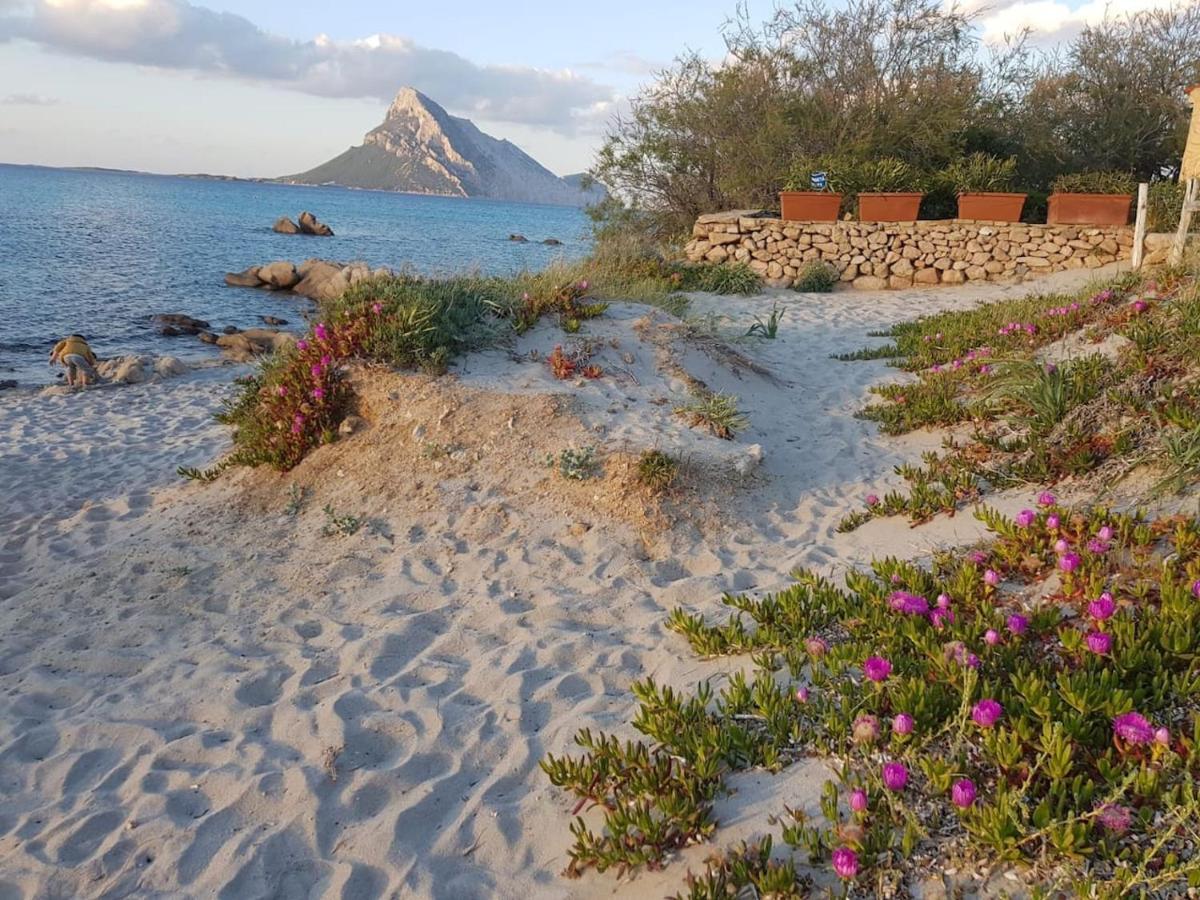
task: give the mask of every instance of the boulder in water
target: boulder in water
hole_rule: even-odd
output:
[[[299,221],[299,229],[301,233],[309,235],[320,236],[333,236],[333,231],[329,226],[320,222],[311,212],[305,211],[300,214]]]
[[[253,266],[239,273],[226,273],[224,277],[225,284],[229,286],[244,287],[259,287],[261,282],[258,276],[261,267]]]
[[[289,290],[299,282],[301,278],[294,264],[287,261],[275,261],[260,268],[257,273],[258,280],[267,288],[279,290]]]
[[[283,216],[278,219],[272,227],[273,232],[284,234],[296,234],[300,233],[300,227],[287,216]]]
[[[322,260],[309,260],[300,267],[304,277],[292,288],[293,292],[319,302],[335,299],[349,287],[349,276],[343,272],[343,267],[335,263]]]
[[[180,359],[170,356],[164,356],[156,359],[153,366],[155,375],[161,378],[174,377],[184,374],[187,370],[186,366]]]
[[[275,327],[286,326],[289,322],[287,320],[273,316],[267,315],[261,315],[258,317],[265,325]]]
[[[528,242],[528,238],[522,234],[518,233],[513,233],[508,236],[508,240],[511,242],[524,243]]]
[[[151,317],[151,321],[158,326],[160,333],[166,336],[193,335],[210,328],[210,323],[184,314],[158,314]]]
[[[562,246],[562,241],[556,238],[550,237],[542,241],[543,245],[554,246]]]

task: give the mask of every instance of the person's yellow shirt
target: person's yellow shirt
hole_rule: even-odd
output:
[[[55,345],[52,355],[55,360],[62,360],[65,356],[73,354],[81,356],[94,366],[98,361],[86,341],[81,338],[72,336],[64,339]]]

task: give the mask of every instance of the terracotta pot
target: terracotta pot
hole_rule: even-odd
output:
[[[1048,200],[1047,224],[1127,225],[1133,200],[1133,195],[1072,193],[1052,193]]]
[[[780,193],[781,219],[793,221],[813,221],[828,222],[837,221],[843,196],[837,193],[810,191],[785,191]]]
[[[958,218],[968,220],[1006,222],[1019,222],[1027,195],[1023,193],[1011,193],[990,192],[986,193],[962,193],[958,195]]]
[[[864,221],[914,221],[918,219],[920,203],[924,197],[924,193],[860,193],[858,197],[859,207],[859,220]]]

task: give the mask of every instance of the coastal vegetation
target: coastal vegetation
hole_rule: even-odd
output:
[[[1200,81],[1200,9],[1193,5],[1112,17],[1087,26],[1056,55],[1043,54],[1018,35],[1003,45],[981,46],[975,25],[979,14],[927,0],[857,0],[841,6],[807,0],[782,6],[763,24],[738,14],[725,26],[726,56],[717,64],[694,52],[682,56],[634,99],[630,113],[613,124],[591,174],[640,213],[631,218],[610,202],[606,214],[623,225],[670,241],[686,233],[698,215],[732,209],[775,208],[782,187],[807,190],[812,171],[829,171],[833,190],[843,192],[843,210],[852,210],[856,190],[917,190],[926,192],[921,209],[924,218],[954,218],[957,194],[969,180],[972,190],[1019,190],[1030,194],[1024,208],[1025,221],[1044,221],[1047,195],[1056,176],[1112,170],[1139,180],[1169,183],[1178,170],[1190,116],[1183,88]]]

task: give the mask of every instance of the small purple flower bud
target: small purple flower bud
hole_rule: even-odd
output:
[[[1096,655],[1107,655],[1111,649],[1112,641],[1111,635],[1104,632],[1096,631],[1091,631],[1086,637],[1086,642],[1089,650]]]
[[[1059,538],[1055,543],[1054,548],[1055,552],[1060,556],[1068,552],[1070,548],[1070,544],[1064,539]]]
[[[1051,530],[1057,530],[1060,525],[1060,517],[1054,514],[1052,514],[1047,517],[1046,522],[1047,528]]]
[[[984,728],[990,728],[1000,719],[1003,713],[1003,708],[999,702],[990,698],[985,698],[975,705],[972,712],[972,717],[976,724]]]
[[[986,584],[990,586],[997,586],[1000,582],[1000,575],[994,570],[989,568],[984,572],[983,579]]]
[[[1036,515],[1034,511],[1030,509],[1024,509],[1016,516],[1016,523],[1023,528],[1027,528],[1035,521]]]
[[[897,735],[906,735],[911,734],[914,728],[915,724],[912,716],[906,713],[900,713],[893,718],[892,727],[893,732]]]
[[[1025,633],[1028,628],[1029,620],[1021,615],[1015,614],[1008,617],[1007,622],[1007,626],[1010,632],[1015,635],[1021,635]]]
[[[1039,505],[1048,507],[1053,506],[1057,503],[1057,499],[1053,493],[1047,491],[1040,494],[1037,499]]]
[[[1165,727],[1159,727],[1155,732],[1154,738],[1156,743],[1163,746],[1170,746],[1170,731]]]
[[[994,629],[988,629],[984,635],[984,640],[988,645],[995,646],[1001,642],[1001,635]]]
[[[865,789],[859,788],[851,792],[849,799],[849,805],[852,810],[856,812],[865,812],[868,807],[868,795]]]
[[[974,804],[976,797],[976,788],[973,782],[969,779],[964,778],[955,782],[952,787],[951,795],[953,804],[962,809],[970,808]]]
[[[1115,604],[1111,595],[1106,592],[1100,596],[1097,600],[1090,602],[1088,606],[1088,612],[1091,617],[1099,621],[1103,621],[1108,619],[1115,613]]]
[[[907,783],[909,775],[908,771],[904,764],[899,762],[890,762],[883,765],[882,770],[882,779],[884,784],[889,790],[897,792],[902,791]]]
[[[850,880],[856,877],[858,870],[858,857],[854,850],[847,847],[841,847],[833,851],[831,859],[835,873],[844,880]]]
[[[1059,568],[1066,573],[1073,573],[1079,566],[1082,560],[1077,553],[1066,553],[1059,559]]]
[[[799,687],[795,693],[795,697],[798,702],[803,704],[808,702],[811,693],[807,687]]]

